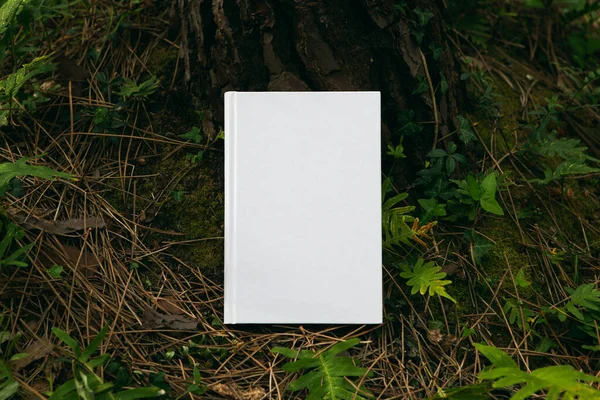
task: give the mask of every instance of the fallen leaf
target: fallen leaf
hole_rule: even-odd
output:
[[[173,296],[165,296],[167,297],[157,299],[157,303],[160,308],[164,311],[170,314],[180,315],[185,313],[178,305],[180,302]]]
[[[257,400],[264,399],[267,395],[266,391],[262,388],[250,388],[246,390],[241,390],[234,384],[229,384],[216,383],[208,386],[210,390],[215,392],[220,395],[224,397],[235,399],[252,400]]]
[[[83,249],[83,250],[76,247],[66,245],[62,245],[63,253],[67,261],[69,261],[71,265],[92,270],[96,270],[99,265],[100,265],[102,260],[91,252],[87,250]]]
[[[162,314],[150,308],[146,308],[143,313],[143,325],[145,328],[152,329],[163,327],[179,330],[195,330],[198,324],[198,321],[187,316],[183,315],[172,315]]]
[[[97,229],[106,227],[106,225],[102,218],[98,217],[78,218],[74,218],[65,220],[53,221],[40,218],[33,216],[28,216],[24,213],[13,209],[8,209],[7,211],[14,219],[18,224],[28,229],[36,229],[45,231],[51,234],[64,235],[91,228]]]
[[[53,350],[53,344],[43,337],[33,342],[21,352],[27,354],[25,357],[11,362],[11,365],[13,372],[17,372],[36,360],[43,358],[47,355]]]
[[[443,337],[439,329],[432,329],[434,330],[429,330],[427,333],[427,337],[430,342],[434,343],[438,343],[442,341]]]

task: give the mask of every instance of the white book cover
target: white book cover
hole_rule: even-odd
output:
[[[380,100],[380,92],[226,92],[225,97],[225,323],[363,324],[382,323],[382,282]]]

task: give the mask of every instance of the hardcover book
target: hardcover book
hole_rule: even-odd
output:
[[[225,101],[225,323],[305,324],[312,323],[335,324],[359,324],[382,323],[382,281],[380,103],[380,92],[226,92]]]

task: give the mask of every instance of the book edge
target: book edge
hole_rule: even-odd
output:
[[[235,219],[234,212],[235,179],[234,174],[235,148],[235,143],[237,127],[236,110],[236,91],[230,91],[225,93],[225,112],[224,121],[225,141],[224,145],[225,149],[225,182],[224,195],[225,199],[224,236],[224,284],[225,288],[224,299],[224,324],[236,324],[235,311],[235,294],[234,255],[235,247],[233,243],[234,235],[233,236]]]

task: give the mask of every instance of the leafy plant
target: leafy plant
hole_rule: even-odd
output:
[[[10,74],[0,82],[0,127],[8,125],[9,117],[12,112],[19,109],[15,102],[15,100],[18,96],[22,87],[30,80],[34,77],[54,69],[55,64],[50,63],[48,56],[36,58],[29,63],[24,65],[15,72]],[[29,109],[35,108],[36,104],[46,99],[38,96],[33,100],[30,99],[22,102],[25,105],[29,105]]]
[[[22,4],[28,2],[25,0],[7,0],[0,8],[0,34],[3,34],[5,32],[9,25],[20,10]]]
[[[418,293],[424,296],[427,292],[430,296],[436,295],[447,298],[456,304],[456,300],[446,292],[445,286],[453,283],[449,280],[443,280],[448,275],[444,272],[440,272],[442,267],[437,266],[432,261],[425,263],[423,259],[419,258],[413,269],[407,268],[407,271],[400,273],[400,276],[408,280],[407,285],[411,287],[411,295]]]
[[[132,97],[146,99],[155,92],[158,87],[159,82],[156,77],[157,76],[153,76],[138,85],[136,82],[128,78],[124,78],[124,82],[120,90],[116,92],[118,94],[126,98]]]
[[[24,234],[20,228],[11,222],[7,223],[5,227],[0,220],[0,231],[4,236],[0,243],[0,267],[12,266],[19,267],[26,267],[28,264],[22,261],[26,253],[33,246],[33,242],[24,246],[20,246],[18,249],[11,253],[10,252],[12,246],[15,241],[23,238]]]
[[[464,117],[459,115],[458,118],[459,123],[458,134],[459,140],[466,144],[476,140],[477,138],[472,129],[470,121]]]
[[[499,388],[512,387],[516,385],[524,385],[519,388],[515,389],[515,393],[511,396],[511,400],[522,400],[545,390],[547,399],[558,399],[561,395],[566,399],[596,399],[600,397],[600,393],[594,388],[585,383],[600,382],[600,377],[591,376],[578,371],[569,365],[562,365],[539,368],[529,373],[521,370],[513,359],[501,350],[494,347],[476,343],[475,347],[493,364],[494,368],[482,371],[479,375],[480,379],[492,381],[492,388]]]
[[[191,130],[183,134],[179,135],[182,139],[190,140],[195,143],[197,144],[201,143],[202,139],[202,134],[200,128],[194,126]]]
[[[0,352],[2,356],[0,360],[0,399],[8,399],[17,394],[20,386],[18,381],[13,376],[10,367],[10,362],[15,361],[27,355],[23,353],[15,353],[15,346],[21,335],[19,334],[13,334],[5,328],[0,328],[0,346],[3,346],[5,350]],[[0,325],[4,325],[2,317],[0,315]]]
[[[108,330],[107,324],[90,343],[85,349],[82,349],[78,342],[66,332],[53,326],[52,333],[72,350],[72,354],[73,378],[54,390],[49,398],[51,400],[62,400],[78,398],[85,399],[99,399],[130,400],[153,397],[164,394],[164,390],[154,387],[146,387],[123,390],[124,391],[114,392],[112,383],[105,382],[101,377],[94,373],[95,369],[106,364],[110,358],[110,354],[105,354],[95,358],[92,357],[96,352],[104,339]]]
[[[413,206],[398,206],[396,205],[408,197],[408,193],[400,193],[385,201],[382,206],[382,220],[384,236],[384,246],[389,248],[393,245],[409,244],[409,239],[414,236],[414,231],[407,224],[414,222],[415,218],[408,214],[416,208]],[[384,198],[391,185],[390,180],[385,180],[382,185],[382,198]]]
[[[421,206],[424,212],[420,218],[423,223],[427,223],[429,221],[434,217],[441,217],[446,216],[446,204],[439,204],[435,198],[430,199],[419,199],[418,202]]]
[[[530,308],[523,306],[523,304],[514,299],[508,299],[505,304],[503,308],[503,312],[508,315],[508,319],[511,324],[516,324],[519,328],[528,331],[531,329],[531,323],[536,314]]]
[[[496,215],[504,215],[503,210],[495,198],[497,188],[496,173],[493,172],[489,174],[480,182],[472,175],[468,175],[466,180],[459,181],[453,180],[458,186],[457,192],[461,195],[459,198],[460,203],[470,205],[472,210],[469,213],[469,219],[474,220],[477,210],[477,205],[481,206],[482,209]]]
[[[456,153],[457,148],[456,143],[450,142],[448,146],[448,151],[441,149],[435,149],[428,153],[427,156],[435,161],[433,162],[439,162],[444,163],[446,173],[449,177],[453,173],[456,167],[457,163],[461,164],[466,165],[468,164],[467,160],[462,154]]]
[[[34,157],[24,157],[13,163],[0,163],[0,196],[4,195],[9,184],[13,178],[25,176],[32,176],[47,179],[52,179],[56,177],[59,177],[67,179],[75,179],[74,175],[67,173],[59,172],[44,166],[33,166],[28,164],[28,161]]]
[[[298,352],[288,348],[274,347],[271,351],[276,354],[280,354],[285,357],[297,360],[283,365],[283,370],[289,372],[310,371],[290,383],[288,389],[294,391],[308,389],[309,393],[307,400],[326,399],[330,400],[341,399],[353,399],[362,400],[373,397],[371,393],[363,387],[358,387],[347,380],[348,377],[360,377],[372,375],[366,368],[358,367],[353,359],[349,357],[338,356],[342,353],[357,345],[360,341],[357,337],[336,344],[326,351],[319,353],[308,350],[302,350]]]

